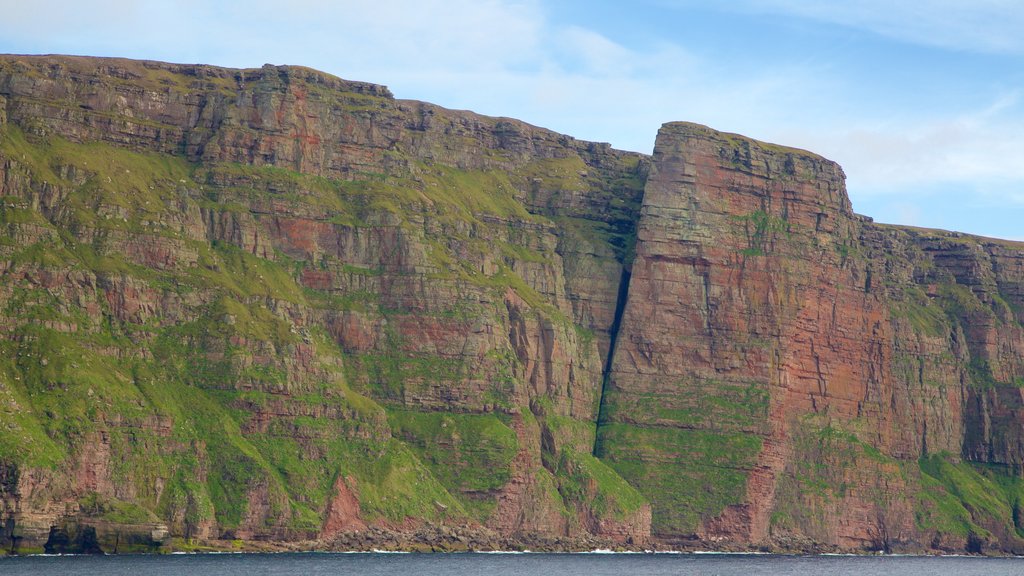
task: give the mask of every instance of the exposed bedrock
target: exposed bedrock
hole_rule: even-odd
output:
[[[665,124],[651,156],[616,150],[525,124],[394,98],[386,88],[288,65],[242,70],[117,59],[5,56],[0,59],[0,547],[9,551],[146,551],[216,542],[370,542],[350,534],[497,534],[507,542],[597,542],[610,545],[835,550],[1022,551],[1019,506],[1024,490],[1024,247],[1017,243],[875,223],[852,212],[840,166],[815,155],[685,123]]]

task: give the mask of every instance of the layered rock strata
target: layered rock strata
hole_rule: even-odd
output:
[[[0,63],[5,118],[0,179],[4,201],[3,286],[4,390],[8,408],[3,439],[5,543],[23,550],[42,549],[53,527],[115,520],[149,534],[151,522],[183,539],[298,540],[324,537],[370,525],[404,529],[427,521],[489,525],[508,535],[583,536],[640,544],[648,539],[649,509],[643,497],[591,455],[601,383],[622,272],[627,262],[648,159],[523,124],[394,99],[384,87],[342,80],[304,68],[266,66],[259,71],[66,57],[6,57]],[[117,532],[96,528],[100,548],[112,550]]]
[[[9,551],[152,550],[214,542],[361,542],[440,530],[457,541],[572,542],[737,549],[1019,551],[1024,395],[1024,245],[944,232],[880,225],[853,213],[839,166],[812,154],[680,122],[663,126],[651,158],[519,123],[394,98],[386,88],[287,65],[245,70],[112,59],[7,56],[0,58],[0,439],[0,544]]]
[[[846,549],[996,548],[1021,550],[1019,526],[1013,515],[1020,489],[1016,454],[1020,390],[1021,326],[1012,301],[1019,302],[1021,245],[945,233],[877,225],[852,213],[839,166],[807,152],[757,142],[686,123],[672,123],[661,128],[644,199],[628,297],[604,397],[597,454],[653,501],[655,535],[669,542],[705,541],[775,546],[809,542]],[[983,506],[962,495],[973,491],[1000,494]],[[976,469],[961,463],[961,457],[987,466]]]

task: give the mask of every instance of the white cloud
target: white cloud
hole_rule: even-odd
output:
[[[737,0],[728,5],[730,9],[756,13],[785,14],[865,30],[905,42],[960,50],[1012,54],[1024,54],[1024,9],[1019,0],[916,0],[904,1],[882,0]],[[668,0],[669,4],[694,5],[692,0]]]
[[[947,118],[904,118],[833,126],[812,132],[792,130],[785,136],[842,163],[850,179],[851,189],[856,187],[858,194],[893,194],[908,188],[923,188],[944,183],[962,182],[965,189],[1011,201],[1019,200],[1020,194],[1012,195],[1024,185],[1024,123],[1019,112],[1019,94],[1010,93],[999,96],[988,106]]]
[[[184,0],[170,3],[157,0],[105,0],[91,3],[63,0],[28,2],[0,0],[4,13],[0,29],[5,44],[45,46],[40,52],[67,51],[125,55],[182,60],[195,53],[212,64],[258,66],[266,62],[306,64],[315,61],[368,69],[375,67],[434,68],[441,66],[476,71],[525,65],[538,58],[537,36],[543,19],[536,1],[472,0],[379,0],[358,3],[321,0],[293,0],[287,3],[258,0],[247,2]]]

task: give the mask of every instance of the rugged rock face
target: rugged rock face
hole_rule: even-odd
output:
[[[839,166],[809,153],[756,142],[678,122],[661,128],[644,199],[632,278],[603,403],[597,454],[653,501],[655,536],[674,542],[693,540],[786,547],[808,542],[840,549],[909,549],[995,546],[1017,551],[1022,544],[1016,512],[1020,485],[1017,461],[1020,395],[1021,325],[1009,300],[1019,300],[1021,246],[946,233],[879,226],[852,213]],[[976,469],[961,463],[959,456],[988,466]],[[988,502],[968,501],[988,493]]]
[[[7,56],[0,58],[0,506],[2,546],[8,550],[146,550],[214,541],[391,542],[389,534],[445,533],[446,548],[472,542],[599,542],[628,546],[867,550],[1023,550],[1019,509],[1024,465],[1024,245],[941,232],[877,225],[852,212],[839,166],[811,154],[679,122],[663,126],[652,157],[617,151],[524,124],[395,99],[385,88],[288,66],[241,70],[110,59]]]
[[[9,57],[0,60],[0,86],[5,113],[0,181],[3,204],[3,388],[7,409],[2,440],[7,545],[40,550],[54,526],[75,522],[92,526],[116,517],[147,532],[154,521],[182,539],[292,540],[325,537],[371,525],[404,529],[424,521],[487,524],[507,535],[592,536],[639,545],[649,538],[648,503],[591,454],[604,365],[620,282],[635,224],[649,159],[509,121],[394,100],[386,89],[289,66],[247,70],[85,58]]]

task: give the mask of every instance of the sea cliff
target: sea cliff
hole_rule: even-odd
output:
[[[9,551],[141,551],[200,546],[399,547],[631,547],[867,551],[1024,552],[1020,501],[1024,493],[1024,244],[871,222],[853,212],[840,166],[813,154],[683,122],[663,125],[651,156],[616,150],[525,124],[394,98],[387,88],[289,65],[247,70],[83,57],[4,56],[0,58],[0,530],[0,546]]]

